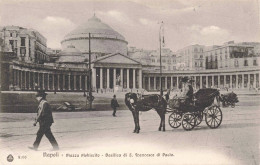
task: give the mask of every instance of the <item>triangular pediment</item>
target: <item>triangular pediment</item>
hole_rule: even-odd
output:
[[[129,57],[118,53],[119,54],[115,54],[104,56],[98,59],[96,59],[94,63],[111,63],[126,64],[135,64],[140,65],[140,63]]]

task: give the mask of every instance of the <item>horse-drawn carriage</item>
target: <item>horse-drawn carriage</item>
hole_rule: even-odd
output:
[[[219,104],[220,92],[216,89],[206,88],[208,89],[201,89],[194,94],[194,100],[191,105],[190,103],[186,105],[185,100],[175,98],[169,100],[169,108],[167,108],[167,102],[164,98],[159,95],[155,94],[149,95],[143,95],[139,96],[135,93],[127,93],[125,96],[125,102],[127,106],[133,115],[135,126],[134,133],[139,133],[140,129],[139,120],[139,111],[147,111],[153,109],[157,112],[161,119],[158,131],[165,131],[165,116],[166,112],[171,112],[169,119],[169,123],[172,128],[178,128],[181,124],[185,130],[192,130],[196,126],[198,126],[202,121],[204,117],[207,125],[211,128],[218,128],[222,121],[222,112],[218,105],[214,105],[214,100],[217,100]]]
[[[222,103],[222,107],[226,107],[231,106],[233,108],[234,108],[236,103],[239,102],[239,101],[237,96],[238,95],[233,92],[229,93],[223,94],[222,93],[220,98]]]
[[[218,90],[216,89],[207,88],[205,89],[201,89],[194,94],[194,101],[191,103],[187,103],[184,98],[174,98],[169,100],[169,107],[171,108],[168,108],[167,112],[171,112],[171,113],[168,120],[169,124],[172,128],[176,128],[180,127],[180,124],[186,130],[191,130],[196,126],[198,126],[202,121],[205,117],[205,121],[209,128],[218,128],[220,125],[222,121],[222,112],[218,104],[219,104],[220,95]],[[215,99],[216,103],[214,105],[214,101]]]

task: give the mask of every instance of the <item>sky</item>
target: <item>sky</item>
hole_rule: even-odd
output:
[[[84,0],[33,0],[0,0],[0,26],[14,25],[28,28],[32,28],[38,31],[47,38],[47,46],[56,49],[61,49],[60,43],[64,36],[81,24],[85,22],[95,14],[102,21],[124,36],[129,46],[133,46],[139,48],[154,50],[159,48],[159,36],[160,22],[164,22],[164,27],[165,47],[175,51],[194,44],[209,45],[220,45],[227,41],[244,42],[260,42],[260,25],[259,16],[260,0],[131,0],[127,1],[119,0]]]

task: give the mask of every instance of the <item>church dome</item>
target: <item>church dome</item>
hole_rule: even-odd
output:
[[[98,18],[94,15],[92,18],[88,19],[88,21],[80,25],[74,30],[67,34],[61,42],[63,50],[64,49],[69,45],[71,44],[73,45],[80,51],[84,54],[88,54],[89,36],[89,32],[91,35],[91,52],[94,53],[104,55],[114,53],[120,53],[126,55],[127,53],[127,41],[125,41],[125,39],[121,34],[114,30],[108,25],[104,23]]]
[[[103,37],[120,39],[121,40],[125,40],[125,38],[120,34],[114,30],[108,25],[102,22],[101,21],[101,20],[94,15],[92,18],[88,19],[88,21],[84,23],[79,26],[74,30],[66,35],[64,38],[64,40],[76,37],[81,37],[85,36],[88,37],[89,35],[90,32],[92,34],[90,35],[96,36]]]
[[[63,50],[59,53],[58,54],[59,57],[57,61],[59,63],[81,63],[85,61],[85,57],[84,56],[79,50],[74,47],[76,46],[70,45],[68,47]]]

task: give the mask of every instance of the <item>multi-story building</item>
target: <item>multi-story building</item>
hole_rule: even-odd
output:
[[[49,57],[50,61],[49,59],[49,62],[55,62],[59,57],[59,55],[58,55],[61,51],[61,49],[55,49],[47,48],[47,51],[46,52]]]
[[[4,47],[7,48],[14,53],[14,54],[19,60],[20,61],[24,61],[30,63],[44,63],[44,61],[48,61],[50,59],[49,58],[46,53],[46,43],[47,41],[45,37],[35,30],[31,29],[27,29],[22,27],[16,26],[7,26],[0,28],[0,36],[3,40]]]
[[[250,45],[241,44],[237,44],[232,41],[228,42],[221,46],[214,46],[210,49],[204,51],[205,61],[205,69],[229,69],[238,68],[253,67],[258,66],[259,62],[259,55],[255,54],[254,51],[254,46]]]
[[[153,66],[154,68],[154,70],[158,70],[160,65],[160,53],[159,49],[157,50],[148,50],[138,49],[134,47],[130,47],[128,50],[128,55],[132,58],[139,61],[144,65],[149,66]],[[161,51],[162,69],[162,70],[167,71],[176,70],[176,55],[170,49],[166,48],[162,48]]]
[[[197,45],[191,45],[179,50],[176,52],[177,58],[177,70],[203,70],[204,68],[203,62],[204,64],[203,51],[205,46],[195,44]]]

